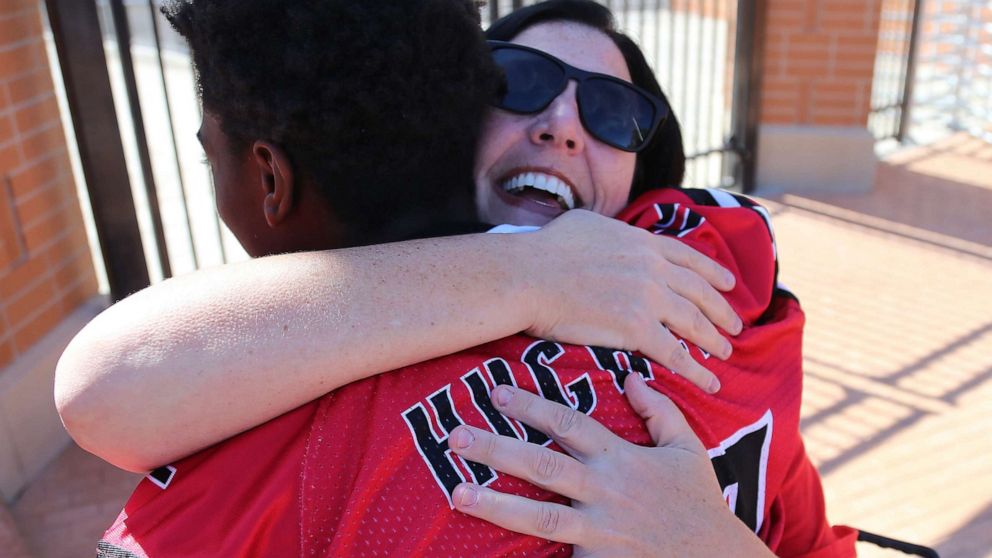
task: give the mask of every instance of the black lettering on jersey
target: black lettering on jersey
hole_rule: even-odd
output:
[[[613,377],[615,386],[622,393],[624,382],[629,373],[638,372],[646,382],[654,378],[650,362],[646,359],[635,355],[631,352],[608,348],[588,346],[587,348],[595,361],[599,369],[610,372]]]
[[[655,209],[660,219],[649,229],[654,234],[661,234],[678,237],[682,237],[688,234],[705,222],[704,217],[679,203],[673,204],[655,204]]]
[[[591,381],[587,373],[573,381],[563,388],[557,374],[549,365],[565,352],[562,346],[550,341],[538,341],[531,345],[523,354],[522,359],[534,378],[541,396],[545,399],[565,405],[584,414],[592,413],[596,400]]]
[[[513,427],[509,419],[499,412],[495,407],[490,398],[490,389],[478,368],[477,367],[461,378],[470,391],[474,404],[483,416],[494,432],[500,435],[521,439],[521,437]],[[507,363],[501,359],[497,358],[485,362],[484,366],[494,388],[498,385],[514,385]]]
[[[773,427],[773,419],[770,409],[756,422],[743,428],[708,452],[726,501],[735,515],[756,533],[761,528],[763,520],[768,456]]]
[[[459,483],[468,481],[457,467],[451,454],[447,443],[450,432],[465,422],[454,411],[449,384],[428,398],[433,414],[443,431],[443,435],[439,435],[435,432],[426,409],[420,401],[402,414],[416,442],[418,451],[430,468],[435,479],[445,493],[450,505],[453,490]],[[484,465],[467,460],[462,460],[473,477],[472,481],[481,485],[490,484],[496,477],[495,471]]]

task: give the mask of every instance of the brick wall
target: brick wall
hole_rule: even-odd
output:
[[[877,45],[881,0],[769,0],[766,24],[761,119],[764,124],[831,126],[865,126],[870,108],[871,85]]]
[[[38,0],[3,0],[0,4],[0,370],[13,361],[85,300],[97,292],[97,283],[77,198],[42,34],[42,22]]]

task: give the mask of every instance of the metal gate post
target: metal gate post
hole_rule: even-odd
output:
[[[54,38],[79,151],[81,163],[113,300],[118,300],[149,285],[150,281],[139,230],[113,99],[96,8],[94,0],[46,0],[47,10]]]
[[[137,145],[138,157],[157,246],[158,257],[164,277],[169,279],[172,275],[156,188],[143,117],[131,53],[131,38],[126,9],[121,0],[110,0],[109,4],[111,9],[118,51]]]
[[[903,95],[900,106],[899,125],[896,138],[900,143],[904,142],[909,127],[911,108],[915,82],[916,59],[922,9],[922,0],[914,0],[911,31],[909,41],[909,49],[907,54],[906,69],[904,73],[904,84]]]
[[[760,120],[761,88],[761,78],[763,74],[764,30],[764,23],[767,6],[766,0],[739,0],[738,4],[734,75],[732,119],[732,146],[739,156],[740,166],[737,176],[745,194],[753,192],[756,187],[756,179],[758,127]]]

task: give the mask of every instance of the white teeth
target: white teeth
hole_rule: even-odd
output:
[[[557,196],[561,204],[567,209],[575,209],[575,203],[574,195],[570,187],[557,177],[542,173],[529,172],[516,175],[511,178],[504,181],[501,188],[511,193],[516,193],[527,187],[545,191]]]

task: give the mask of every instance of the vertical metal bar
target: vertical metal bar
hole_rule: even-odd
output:
[[[685,118],[689,118],[690,108],[690,70],[689,63],[691,42],[690,41],[690,11],[691,9],[690,0],[686,0],[682,5],[681,17],[683,34],[682,41],[682,65],[681,80],[683,84],[680,105],[682,108]],[[698,161],[696,157],[691,161],[692,168],[690,175],[693,181],[693,187],[699,187],[698,183],[696,183],[697,175],[695,171],[698,167]],[[696,134],[697,130],[686,125],[683,129],[685,131],[692,129],[692,135],[693,153],[698,152],[698,144]]]
[[[515,10],[519,9],[519,8],[523,7],[523,1],[521,0],[513,0],[512,3],[512,9]]]
[[[681,19],[683,23],[682,27],[683,31],[682,52],[682,80],[683,84],[682,93],[682,100],[681,104],[686,114],[688,113],[689,97],[689,73],[690,31],[689,26],[690,22],[689,17],[689,0],[686,0],[682,7]]]
[[[655,65],[654,70],[657,77],[660,81],[661,63],[660,38],[661,36],[661,13],[662,9],[661,4],[661,0],[655,0],[654,21],[654,25],[655,33],[654,33],[652,49],[653,49]],[[664,84],[663,91],[667,91],[668,87],[670,87],[670,83],[668,84]]]
[[[103,46],[96,6],[93,1],[69,0],[47,0],[46,6],[65,86],[69,110],[75,131],[82,169],[92,207],[94,221],[105,264],[112,299],[116,301],[149,285],[150,281],[131,191]]]
[[[738,0],[738,13],[734,78],[733,135],[735,148],[740,158],[740,167],[738,172],[739,182],[744,193],[752,193],[756,187],[757,137],[757,130],[760,117],[760,92],[763,61],[764,16],[767,4],[765,0]]]
[[[967,48],[967,29],[960,29],[959,27],[958,32],[962,39],[958,47],[958,57],[956,61],[957,78],[952,96],[954,101],[954,109],[952,112],[952,129],[958,131],[962,129],[960,122],[960,115],[963,110],[963,93],[966,69],[965,64]]]
[[[170,98],[163,58],[161,40],[158,22],[158,14],[154,0],[148,0],[149,14],[151,19],[154,43],[156,50],[158,63],[166,109],[167,127],[169,133],[176,165],[177,176],[183,214],[187,225],[188,236],[194,268],[199,269],[199,260],[197,250],[193,236],[191,222],[189,214],[185,183],[182,172],[180,157],[177,144]]]
[[[922,0],[914,0],[912,30],[910,36],[909,52],[907,58],[907,67],[900,113],[900,119],[898,131],[896,138],[900,143],[904,142],[908,130],[912,107],[912,100],[915,84],[917,46],[921,18]]]
[[[490,26],[497,20],[499,19],[499,11],[498,0],[490,0],[489,5],[489,16],[490,20],[489,22]]]
[[[720,177],[721,183],[724,187],[741,188],[738,177],[739,159],[736,149],[733,136],[733,115],[732,111],[734,90],[733,76],[735,71],[734,62],[736,56],[737,28],[736,24],[738,17],[736,0],[720,0],[727,14],[727,32],[723,62],[724,66],[721,79],[721,85],[728,98],[724,100],[724,105],[718,108],[720,116],[720,129],[724,143],[720,163]],[[732,10],[733,20],[729,19]]]
[[[121,0],[109,0],[113,17],[116,37],[134,131],[142,174],[158,250],[159,260],[164,278],[171,277],[171,269],[154,179],[137,88],[130,48],[130,31],[126,12]]]
[[[702,94],[702,83],[700,87],[700,97],[702,104],[700,115],[700,125],[703,132],[703,144],[705,149],[709,151],[717,147],[712,144],[712,134],[713,120],[712,116],[716,77],[716,60],[717,54],[716,41],[717,9],[713,0],[704,0],[702,8],[704,27],[700,34],[703,44],[712,45],[712,50],[708,66],[710,70],[704,71],[706,64],[701,64],[700,73],[706,76],[708,85],[706,94]],[[706,187],[714,186],[710,174],[712,155],[705,157],[704,167],[705,171],[704,180]],[[708,22],[706,15],[710,16]],[[710,32],[706,32],[707,27]]]
[[[638,20],[639,26],[639,40],[643,46],[646,46],[646,21],[648,8],[647,5],[648,0],[640,0],[639,9],[639,16]]]
[[[668,45],[669,49],[668,58],[669,88],[668,97],[670,102],[675,103],[675,93],[676,83],[674,67],[675,61],[675,20],[674,9],[671,0],[668,1],[668,26],[669,38]]]
[[[701,0],[692,0],[689,4],[690,11],[694,8],[698,8],[697,21],[697,31],[694,35],[696,44],[695,49],[697,53],[695,71],[696,75],[694,96],[695,102],[695,139],[696,151],[707,151],[711,148],[704,141],[705,135],[702,114],[706,100],[703,94],[703,69],[705,65],[703,42],[704,37],[703,32],[705,21],[704,7]],[[700,157],[697,166],[697,186],[702,187],[707,187],[707,177],[705,173],[707,157]]]
[[[881,105],[883,109],[876,114],[875,120],[880,123],[879,129],[883,123],[885,132],[882,139],[889,139],[896,138],[901,120],[904,88],[908,67],[908,54],[913,18],[910,12],[910,3],[914,0],[903,0],[898,8],[889,12],[890,19],[895,19],[897,14],[901,14],[905,19],[902,26],[902,48],[898,50],[899,41],[893,36],[891,42],[891,53],[898,52],[898,57],[894,55],[888,57],[886,67],[890,71],[881,78],[890,81],[895,81],[888,97]]]

